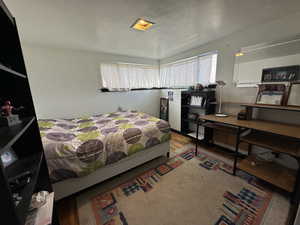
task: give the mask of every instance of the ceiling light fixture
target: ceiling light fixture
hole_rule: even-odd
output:
[[[239,52],[235,54],[237,57],[242,56],[245,54],[243,52]]]
[[[137,19],[133,25],[132,24],[131,28],[142,31],[146,31],[147,30],[155,24],[154,22],[148,21],[140,18],[138,19]]]

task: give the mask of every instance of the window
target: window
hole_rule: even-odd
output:
[[[160,87],[159,70],[158,66],[144,65],[119,63],[117,64],[101,64],[102,85],[110,90],[117,89],[130,89],[149,88]]]
[[[195,85],[197,82],[198,66],[197,57],[195,57],[188,60],[186,60],[175,63],[165,65],[161,65],[160,70],[161,87],[185,87],[193,85]]]
[[[198,83],[205,85],[216,82],[217,53],[213,52],[204,55],[198,56],[159,66],[132,64],[121,63],[107,64],[101,64],[102,86],[110,90],[126,90],[135,89],[158,88],[162,87],[164,88],[185,87],[192,86]]]
[[[191,58],[168,64],[162,65],[160,67],[160,73],[161,87],[169,87],[167,88],[176,87],[185,87],[195,85],[196,83],[200,83],[204,85],[208,85],[210,83],[215,83],[216,79],[217,58],[217,54],[215,51],[214,53],[210,53],[203,55]]]

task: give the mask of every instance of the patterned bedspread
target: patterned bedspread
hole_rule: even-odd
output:
[[[170,129],[168,123],[157,118],[144,113],[133,111],[127,111],[125,112],[118,112],[107,114],[103,114],[90,117],[71,119],[59,119],[39,120],[40,131],[51,178],[52,182],[57,182],[65,179],[83,176],[91,173],[97,169],[116,162],[139,151],[169,140],[170,138]]]

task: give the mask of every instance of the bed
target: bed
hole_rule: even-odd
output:
[[[133,111],[124,111],[79,118],[69,119],[55,119],[39,120],[39,126],[46,157],[50,177],[56,196],[57,200],[68,196],[121,173],[163,155],[167,155],[169,151],[170,129],[169,124],[165,121],[141,112]]]

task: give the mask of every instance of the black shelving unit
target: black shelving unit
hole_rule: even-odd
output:
[[[181,132],[184,134],[189,136],[193,138],[196,138],[197,124],[198,118],[197,114],[200,115],[204,115],[211,114],[215,113],[216,100],[215,95],[215,91],[213,90],[204,90],[202,91],[185,91],[181,92]],[[201,104],[197,105],[191,105],[191,100],[193,96],[200,97],[202,97],[202,101]],[[191,114],[195,115],[194,118],[191,118]],[[204,129],[204,134],[202,135],[205,135],[205,128],[202,129]]]
[[[30,89],[17,28],[16,23],[14,18],[7,8],[2,0],[0,0],[0,16],[1,32],[0,55],[0,99],[2,105],[2,101],[10,100],[15,107],[23,106],[23,109],[17,112],[22,122],[16,125],[10,127],[4,126],[0,127],[0,154],[12,149],[18,158],[14,163],[6,167],[0,159],[0,212],[2,224],[17,225],[24,225],[33,193],[44,190],[49,192],[53,191],[50,181],[37,121]],[[27,171],[30,172],[30,182],[16,190],[11,187],[10,183],[17,176]],[[52,218],[52,225],[59,225],[58,218],[54,208]],[[13,196],[17,192],[21,198],[17,205]]]

